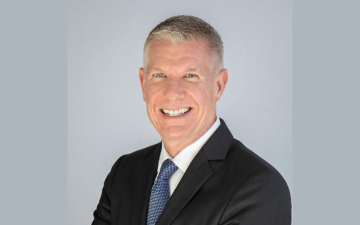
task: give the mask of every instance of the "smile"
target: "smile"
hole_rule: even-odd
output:
[[[190,111],[192,109],[189,107],[185,107],[187,108],[182,108],[174,110],[162,109],[160,110],[166,115],[172,117],[180,116]]]

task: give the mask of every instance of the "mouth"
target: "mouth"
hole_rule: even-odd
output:
[[[190,110],[191,112],[191,107],[184,107],[186,108],[181,108],[174,110],[165,109],[161,109],[160,111],[167,116],[172,117],[176,117],[181,116],[189,112]]]

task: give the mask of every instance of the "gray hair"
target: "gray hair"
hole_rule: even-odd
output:
[[[213,66],[222,69],[223,65],[223,43],[220,36],[216,30],[209,24],[203,20],[197,17],[188,15],[179,15],[167,19],[156,26],[149,34],[146,40],[144,47],[144,62],[146,61],[147,53],[147,49],[152,40],[166,40],[171,41],[174,46],[182,42],[188,40],[207,41],[210,51],[210,57],[212,58],[215,65]]]

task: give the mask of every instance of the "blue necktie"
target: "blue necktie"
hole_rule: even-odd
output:
[[[159,174],[152,188],[151,192],[148,212],[147,219],[147,225],[155,225],[156,222],[166,204],[169,199],[170,193],[169,184],[169,180],[173,174],[177,171],[178,168],[171,160],[167,159],[162,164],[162,166]]]

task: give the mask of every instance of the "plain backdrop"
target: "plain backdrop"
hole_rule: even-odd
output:
[[[122,155],[129,153],[160,141],[161,139],[147,118],[145,103],[143,102],[138,77],[138,70],[142,65],[142,52],[143,44],[150,30],[160,22],[169,17],[182,14],[198,16],[212,25],[220,34],[224,43],[224,63],[229,72],[229,82],[222,98],[218,104],[217,115],[225,120],[233,135],[253,151],[272,164],[284,177],[292,192],[292,1],[279,0],[267,1],[215,1],[195,0],[173,1],[156,0],[151,1],[89,0],[70,0],[68,4],[68,225],[91,224],[92,214],[98,202],[104,180],[115,160]]]

